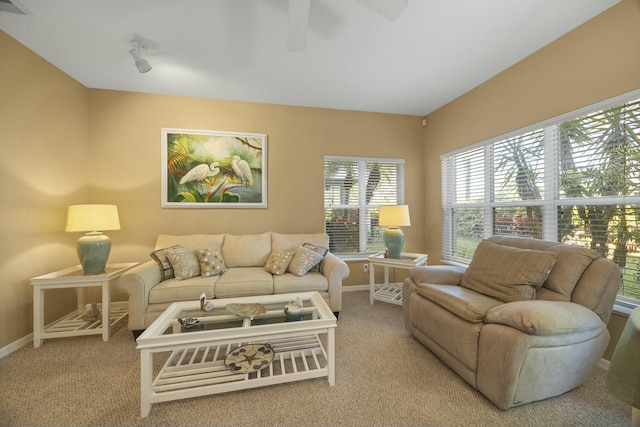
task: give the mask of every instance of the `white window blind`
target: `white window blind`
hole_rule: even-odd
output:
[[[442,211],[443,261],[468,264],[480,239],[494,235],[517,235],[581,245],[597,250],[603,256],[616,262],[621,269],[622,279],[618,300],[637,304],[640,300],[640,105],[639,93],[635,92],[624,99],[597,105],[587,110],[567,115],[442,156]]]
[[[367,158],[326,156],[324,160],[324,192],[325,232],[329,235],[331,252],[341,254],[369,253],[383,250],[382,231],[378,226],[378,208],[382,205],[395,205],[404,203],[404,159]]]

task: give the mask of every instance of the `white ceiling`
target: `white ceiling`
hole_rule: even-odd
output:
[[[405,114],[422,116],[432,112],[612,6],[620,0],[411,0],[401,16],[394,22],[388,22],[355,0],[311,0],[306,51],[292,53],[287,51],[287,0],[10,0],[28,13],[24,15],[0,12],[0,28],[87,87],[95,88],[304,106]],[[138,72],[129,53],[129,41],[135,34],[158,46],[142,54],[154,68],[144,75]]]

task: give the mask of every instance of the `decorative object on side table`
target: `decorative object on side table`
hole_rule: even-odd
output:
[[[289,319],[299,320],[301,317],[302,310],[304,306],[303,300],[299,297],[295,300],[289,301],[283,308],[285,316]]]
[[[399,227],[404,226],[410,226],[410,219],[408,205],[397,205],[395,206],[380,206],[379,211],[378,225],[388,227],[385,231],[383,235],[386,253],[389,258],[400,259],[404,244],[404,235],[402,231]]]
[[[120,225],[117,207],[116,205],[95,204],[84,204],[82,205],[72,205],[68,206],[67,220],[65,230],[67,232],[86,232],[86,234],[78,239],[77,244],[77,253],[84,272],[86,274],[104,274],[111,247],[111,242],[110,238],[102,233],[103,230],[120,230]]]
[[[232,313],[233,313],[242,317],[246,317],[252,319],[256,316],[262,314],[266,313],[266,308],[262,304],[254,303],[230,303],[232,304],[227,304],[225,308]]]
[[[101,313],[99,309],[97,307],[97,303],[92,303],[91,305],[91,309],[81,318],[84,320],[90,322],[94,322],[100,319]]]
[[[274,360],[275,352],[269,344],[247,344],[229,352],[225,358],[225,366],[232,371],[240,373],[249,373],[264,369],[267,366]]]

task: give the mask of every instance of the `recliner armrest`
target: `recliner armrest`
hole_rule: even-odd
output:
[[[594,312],[582,305],[570,302],[562,301],[532,300],[528,301],[519,301],[502,304],[488,310],[484,320],[488,324],[492,323],[506,325],[531,335],[555,335],[568,334],[598,329],[602,324],[600,317]]]
[[[440,265],[438,266],[424,266],[411,268],[409,271],[409,276],[417,283],[425,283],[449,285],[459,285],[466,269],[461,267]]]

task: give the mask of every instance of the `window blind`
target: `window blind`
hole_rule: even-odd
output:
[[[622,281],[618,299],[637,304],[640,299],[640,101],[637,91],[620,102],[603,107],[598,105],[579,113],[571,114],[497,138],[442,156],[442,243],[443,261],[468,264],[480,239],[496,234],[513,235],[559,241],[591,248],[620,265]]]
[[[378,208],[383,205],[395,205],[404,203],[404,160],[398,159],[365,158],[351,157],[326,156],[324,160],[324,190],[325,232],[329,235],[331,252],[341,254],[369,253],[384,250],[382,235],[383,229],[378,228]]]

